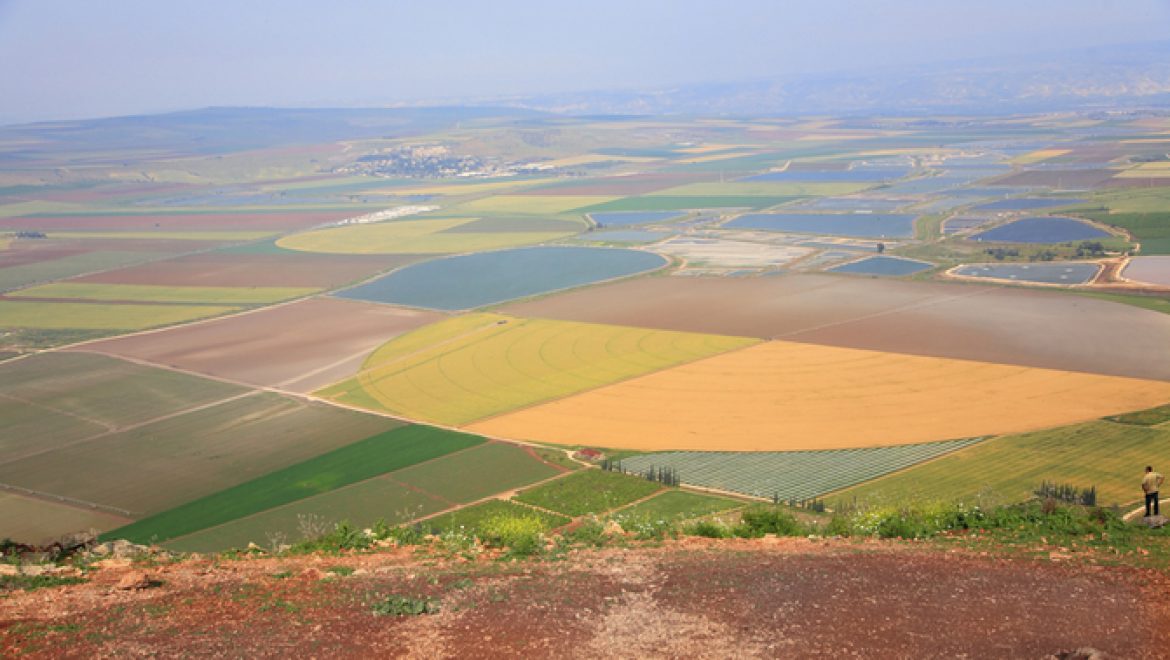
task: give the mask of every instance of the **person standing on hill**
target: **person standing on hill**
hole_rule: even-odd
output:
[[[1151,502],[1152,504],[1152,515],[1159,515],[1159,488],[1164,480],[1164,476],[1157,472],[1154,472],[1152,466],[1146,466],[1145,473],[1142,482],[1142,488],[1145,494],[1145,513],[1146,517],[1151,516]]]

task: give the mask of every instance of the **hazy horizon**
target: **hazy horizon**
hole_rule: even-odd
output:
[[[610,89],[647,89],[706,82],[733,82],[783,76],[937,64],[965,58],[1016,57],[1067,49],[1104,47],[1164,40],[1170,23],[1170,3],[1163,0],[1084,0],[1019,4],[998,0],[976,4],[953,2],[932,3],[740,2],[727,6],[697,1],[624,3],[604,0],[586,6],[561,4],[435,2],[427,5],[355,2],[327,8],[310,2],[179,3],[0,0],[0,77],[6,91],[0,106],[0,124],[160,112],[214,106],[351,107],[437,102]]]

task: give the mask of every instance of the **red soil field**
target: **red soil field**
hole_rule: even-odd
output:
[[[229,317],[164,330],[92,342],[80,350],[130,358],[255,385],[280,387],[293,391],[308,392],[354,375],[369,352],[397,335],[443,318],[441,314],[331,298],[314,298]]]
[[[43,231],[157,230],[164,231],[191,231],[204,230],[227,231],[278,231],[305,228],[360,215],[361,211],[295,211],[291,212],[252,213],[191,213],[120,215],[61,215],[30,217],[16,217],[0,219],[0,228],[11,229],[33,229]]]
[[[278,254],[235,254],[214,252],[189,255],[101,273],[81,278],[74,281],[116,284],[150,284],[168,286],[269,286],[333,288],[418,261],[422,258],[410,255],[372,256],[337,256],[302,253]]]
[[[523,317],[549,318],[708,333],[784,339],[799,342],[1123,376],[1170,380],[1170,315],[1063,293],[992,287],[983,285],[895,281],[800,274],[759,278],[643,278],[564,293],[535,301],[504,306],[500,312]]]
[[[627,176],[614,176],[566,184],[557,184],[545,187],[534,188],[515,193],[519,195],[537,195],[541,196],[564,195],[570,196],[589,195],[608,195],[621,196],[642,194],[699,181],[705,178],[703,174],[639,174]]]

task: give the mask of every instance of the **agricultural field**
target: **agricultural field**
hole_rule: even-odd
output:
[[[21,299],[123,302],[245,305],[272,303],[308,296],[321,290],[314,288],[275,287],[254,287],[166,286],[142,284],[108,284],[73,282],[60,282],[37,286],[8,293],[5,297],[11,299]]]
[[[1140,244],[1139,254],[1144,255],[1170,255],[1170,213],[1163,211],[1144,213],[1135,213],[1125,212],[1121,213],[1092,211],[1078,213],[1079,214],[1105,224],[1120,228],[1130,233],[1135,241]]]
[[[510,226],[498,227],[479,224],[483,221],[477,217],[459,217],[393,221],[328,228],[290,236],[277,240],[277,245],[286,249],[315,253],[346,254],[445,254],[497,249],[545,242],[574,235],[586,228],[583,222],[577,224],[557,223],[550,229],[545,222],[535,219],[528,223],[514,223]]]
[[[505,306],[498,311],[514,316],[556,319],[770,339],[775,338],[814,344],[1170,381],[1170,353],[1162,348],[1170,343],[1170,316],[1104,300],[1093,300],[1052,291],[1009,289],[984,285],[843,277],[814,274],[788,274],[779,276],[748,278],[640,278]]]
[[[653,521],[662,520],[666,521],[687,520],[740,508],[746,505],[743,501],[720,496],[708,495],[687,491],[672,489],[663,491],[645,500],[619,510],[612,516],[620,521]]]
[[[671,211],[687,211],[707,209],[764,209],[802,198],[801,196],[785,195],[762,196],[756,195],[648,195],[629,197],[577,209],[580,213],[613,212]]]
[[[1030,211],[1041,211],[1083,204],[1086,200],[1080,199],[1033,198],[1010,198],[975,206],[972,211],[981,212]]]
[[[483,522],[499,516],[530,518],[539,520],[544,531],[547,532],[567,524],[571,521],[569,517],[551,513],[506,500],[491,500],[421,521],[420,526],[431,533],[439,534],[479,528]]]
[[[1141,495],[1139,485],[1142,466],[1152,462],[1157,465],[1161,449],[1170,438],[1170,429],[1138,426],[1105,421],[1093,421],[1082,424],[992,439],[947,456],[838,493],[835,501],[894,502],[915,500],[953,499],[973,501],[979,498],[1010,502],[1026,499],[1044,481],[1072,484],[1079,488],[1096,487],[1100,504],[1137,504]]]
[[[637,474],[653,469],[669,468],[675,470],[682,483],[752,496],[785,501],[811,499],[943,456],[980,442],[980,438],[910,445],[815,451],[775,452],[666,452],[643,454],[623,459],[620,464],[622,470]]]
[[[0,328],[107,330],[133,331],[185,322],[229,313],[241,309],[233,306],[199,305],[106,304],[53,301],[23,301],[0,298]]]
[[[0,216],[0,230],[38,230],[44,232],[148,232],[165,238],[169,232],[197,232],[247,231],[267,235],[275,232],[310,227],[340,221],[361,213],[352,211],[328,211],[292,212],[285,210],[256,213],[225,212],[221,209],[185,211],[121,213],[101,210],[67,215],[44,213],[14,217]]]
[[[405,486],[387,475],[372,478],[251,514],[165,541],[164,547],[183,552],[221,552],[233,548],[245,548],[251,542],[267,549],[316,537],[333,529],[335,525],[344,522],[366,529],[381,521],[393,525],[408,523],[416,518],[436,514],[452,506],[428,493]]]
[[[588,215],[598,227],[606,227],[636,225],[657,223],[683,217],[685,215],[672,211],[663,211],[661,212],[626,212],[594,213]]]
[[[482,438],[429,427],[413,425],[398,427],[277,470],[270,471],[257,478],[159,512],[111,532],[117,537],[143,542],[153,539],[165,541],[379,476],[386,473],[472,447],[483,442]]]
[[[85,350],[177,367],[202,374],[263,386],[278,386],[299,392],[307,392],[354,375],[370,352],[393,337],[441,319],[437,313],[330,298],[312,298],[243,314],[155,332],[92,342],[85,345]]]
[[[12,290],[40,282],[61,279],[153,260],[168,256],[168,252],[146,252],[115,250],[101,250],[87,251],[79,249],[44,250],[19,249],[13,244],[6,250],[0,251],[0,291]]]
[[[374,281],[340,292],[338,296],[350,299],[448,311],[472,309],[516,299],[638,274],[657,269],[667,264],[666,258],[649,253],[630,250],[580,247],[540,247],[486,252],[438,259],[406,267]]]
[[[652,495],[665,488],[662,484],[642,479],[634,479],[622,474],[597,470],[583,470],[570,475],[523,491],[515,497],[516,501],[573,517],[603,513],[639,501]]]
[[[468,314],[423,327],[389,342],[369,356],[356,377],[323,390],[317,394],[343,403],[388,411],[409,418],[458,425],[752,344],[750,339],[556,321],[520,319],[496,314]]]
[[[313,403],[306,403],[270,393],[245,393],[207,404],[188,407],[133,426],[92,435],[38,451],[27,451],[0,464],[0,483],[61,496],[100,507],[125,511],[132,518],[152,515],[400,426],[396,421]]]
[[[256,247],[254,252],[227,249],[193,254],[77,277],[72,282],[130,285],[148,285],[178,287],[261,287],[330,288],[347,284],[418,261],[424,257],[404,255],[353,256],[323,255],[274,249],[271,253],[262,253]]]
[[[4,539],[23,539],[31,543],[47,543],[57,540],[64,530],[110,529],[124,524],[130,521],[115,514],[79,505],[74,505],[4,492],[0,492],[0,528]]]
[[[588,444],[637,450],[782,451],[853,448],[898,445],[1035,430],[1161,404],[1170,400],[1170,383],[994,364],[771,341],[626,381],[470,425],[471,431],[493,436],[567,445]]]

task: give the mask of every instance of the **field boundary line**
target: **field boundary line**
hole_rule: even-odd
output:
[[[649,495],[606,511],[605,510],[604,515],[612,515],[630,508],[642,503],[659,497],[665,493],[670,492],[669,488],[661,484],[659,489]]]
[[[6,399],[66,416],[82,421],[103,427],[108,431],[112,431],[117,429],[116,425],[90,418],[45,404],[29,400],[6,393],[0,391],[0,398]]]
[[[114,514],[121,518],[125,518],[132,521],[136,513],[120,508],[66,496],[27,488],[6,483],[0,482],[0,489],[33,498],[66,505],[75,508],[96,510]]]
[[[485,446],[496,441],[489,440],[481,443],[438,456],[401,468],[349,483],[329,491],[316,493],[243,516],[169,539],[163,542],[168,543],[222,527],[240,521],[248,520],[265,513],[276,511],[322,496],[344,491],[362,484],[383,478],[407,489],[444,503],[457,506],[458,504],[420,487],[412,486],[389,477],[396,472],[419,466]],[[208,496],[216,494],[210,492]]]
[[[597,385],[580,390],[522,405],[503,412],[497,413],[473,420],[465,423],[464,428],[470,427],[541,406],[583,395],[606,388],[615,386],[704,361],[721,357],[751,348],[766,343],[771,340],[747,337],[742,339],[751,340],[747,344],[707,355],[700,356],[639,374],[629,376],[610,382]],[[736,337],[732,335],[712,335],[719,337]],[[656,329],[647,329],[656,332],[661,331]],[[541,446],[537,443],[530,443],[534,446]],[[710,334],[708,333],[692,333],[696,334]]]
[[[885,473],[868,480],[861,481],[845,487],[823,493],[818,498],[827,499],[832,496],[839,496],[847,491],[864,485],[873,484],[925,465],[951,457],[961,452],[973,449],[1006,437],[1010,434],[988,436],[964,446],[934,456],[890,472]]]
[[[956,295],[944,296],[934,299],[912,303],[877,312],[785,332],[774,335],[767,339],[771,340],[782,340],[806,333],[891,315],[945,303],[953,302],[999,290],[1004,287],[987,286],[976,290]]]
[[[240,399],[259,394],[259,390],[250,390],[227,398],[197,405],[176,411],[154,418],[126,426],[119,427],[57,446],[38,450],[15,457],[7,457],[0,461],[0,466],[6,466],[19,461],[89,443],[110,435],[131,431],[156,423],[166,421],[183,415],[208,409]]]

